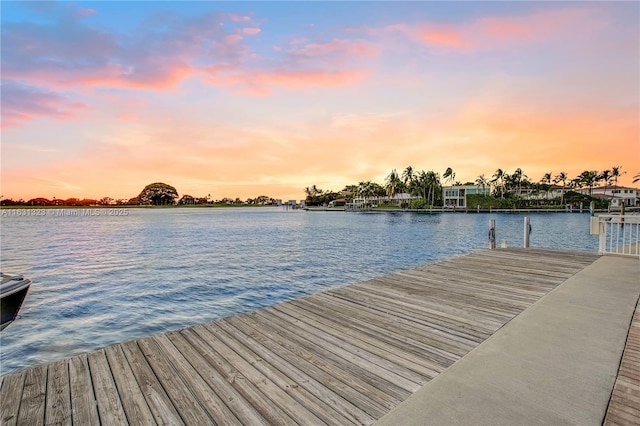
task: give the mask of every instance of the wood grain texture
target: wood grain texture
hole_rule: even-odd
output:
[[[640,424],[640,306],[637,305],[629,331],[618,374],[603,425],[636,425]]]

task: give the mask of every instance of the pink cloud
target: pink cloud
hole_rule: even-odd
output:
[[[14,127],[39,117],[46,117],[58,120],[68,120],[74,118],[80,113],[89,109],[89,106],[81,102],[74,101],[64,95],[43,89],[5,80],[2,84],[2,128]]]
[[[261,29],[260,28],[252,27],[246,27],[248,28],[243,28],[242,31],[244,34],[251,35],[256,35],[260,33],[261,31]]]
[[[364,71],[354,70],[350,71],[318,69],[265,70],[242,73],[233,72],[227,73],[223,70],[210,70],[210,74],[203,80],[209,84],[226,87],[234,88],[241,93],[257,96],[262,96],[270,94],[274,86],[279,86],[291,89],[297,89],[315,87],[337,87],[355,83],[361,80],[368,74]]]
[[[234,35],[228,35],[224,37],[224,42],[227,44],[235,44],[243,40],[243,37],[242,36],[237,34],[232,34]]]
[[[509,46],[535,42],[560,40],[584,40],[585,34],[600,31],[606,24],[606,18],[598,17],[595,10],[589,8],[577,7],[562,9],[536,11],[523,15],[492,17],[483,17],[470,22],[450,23],[424,22],[416,24],[397,24],[386,26],[382,30],[352,29],[353,32],[367,33],[375,35],[401,33],[415,42],[428,46],[450,50],[475,51],[483,51],[499,49]],[[575,28],[581,28],[580,36],[576,35]]]
[[[211,13],[194,18],[164,19],[156,17],[163,25],[147,25],[130,35],[117,34],[86,25],[83,21],[58,18],[53,14],[51,23],[6,23],[3,27],[2,57],[3,61],[3,77],[23,80],[38,85],[46,85],[52,88],[67,88],[77,86],[97,86],[154,89],[167,89],[196,74],[204,62],[240,63],[248,53],[248,47],[242,44],[242,36],[219,25],[229,18],[219,14]]]
[[[462,33],[455,29],[450,29],[439,25],[437,26],[431,26],[415,30],[412,35],[416,40],[426,44],[441,47],[457,49],[466,49],[470,47],[470,43]]]

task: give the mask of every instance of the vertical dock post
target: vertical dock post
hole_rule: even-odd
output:
[[[490,219],[490,223],[489,236],[489,248],[494,250],[496,245],[495,240],[495,219]]]
[[[525,248],[529,248],[530,242],[530,232],[531,234],[530,218],[528,217],[524,217],[524,242],[523,247]]]

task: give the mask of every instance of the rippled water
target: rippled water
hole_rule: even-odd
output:
[[[497,239],[520,247],[523,239],[523,214],[473,214],[361,213],[287,211],[277,208],[209,209],[170,208],[166,209],[129,209],[126,216],[108,216],[106,210],[84,210],[93,216],[65,216],[48,209],[43,216],[2,216],[1,263],[3,272],[24,274],[34,280],[19,318],[0,334],[2,374],[128,340],[208,321],[330,288],[345,285],[486,247],[489,219],[496,219]],[[584,214],[530,214],[532,227],[531,245],[597,251],[597,238],[588,234],[589,216]]]

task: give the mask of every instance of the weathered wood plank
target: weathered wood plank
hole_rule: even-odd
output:
[[[167,336],[180,352],[197,371],[206,383],[219,395],[221,399],[240,421],[242,424],[263,425],[269,424],[267,420],[261,416],[257,409],[250,404],[208,361],[206,357],[207,346],[202,346],[200,341],[194,340],[198,338],[197,334],[190,336],[185,336],[186,329],[180,332],[171,332]]]
[[[349,368],[360,367],[372,377],[372,383],[381,388],[384,387],[386,392],[396,395],[399,399],[403,400],[421,387],[419,383],[405,378],[393,371],[398,367],[385,362],[379,358],[345,342],[339,342],[330,335],[310,328],[305,323],[290,317],[282,317],[276,309],[268,308],[255,313],[272,324],[276,324],[282,329],[306,341],[303,345],[316,353],[327,354],[339,365],[354,364]],[[379,363],[384,363],[386,368],[380,367]],[[323,343],[321,345],[314,343],[318,341]]]
[[[386,394],[360,378],[328,362],[321,357],[291,341],[289,337],[280,335],[271,325],[267,326],[263,323],[250,315],[242,315],[228,319],[235,324],[241,322],[261,333],[269,340],[260,340],[265,344],[270,340],[279,346],[277,354],[286,357],[289,362],[304,361],[306,371],[317,380],[343,392],[349,392],[344,397],[360,408],[377,418],[394,406],[398,402]],[[345,386],[340,386],[337,382],[341,382]]]
[[[21,371],[4,377],[2,385],[0,389],[0,423],[3,425],[16,425],[23,393],[23,387],[25,380],[25,372]]]
[[[293,312],[296,317],[308,322],[312,322],[317,329],[321,329],[329,333],[338,338],[348,339],[353,344],[392,362],[418,374],[422,379],[419,383],[424,383],[438,375],[440,371],[440,367],[429,364],[425,365],[424,359],[420,357],[399,350],[395,347],[381,340],[373,338],[344,325],[340,322],[331,320],[316,314],[310,311],[306,311],[292,303],[286,303],[275,306],[274,308],[286,313]]]
[[[240,356],[238,352],[228,345],[233,343],[232,339],[229,339],[225,332],[214,324],[208,324],[197,331],[206,339],[207,343],[229,362],[235,366],[240,374],[256,385],[256,387],[294,420],[299,424],[318,424],[323,422],[287,392],[272,381],[260,371]]]
[[[209,344],[208,339],[210,335],[202,325],[181,331],[182,335],[193,345],[197,347],[200,353],[218,372],[229,383],[242,395],[244,400],[248,401],[260,414],[264,418],[269,422],[273,424],[291,424],[295,421],[284,411],[278,406],[273,404],[269,398],[265,395],[239,371],[215,350]]]
[[[214,424],[212,420],[200,405],[194,396],[173,369],[171,365],[160,351],[158,346],[152,338],[145,338],[137,341],[139,347],[174,406],[176,410],[185,424],[195,424],[199,425]]]
[[[94,392],[97,403],[98,414],[102,424],[117,425],[128,425],[126,418],[111,372],[104,350],[88,353],[88,362],[91,374]]]
[[[156,424],[153,416],[147,403],[143,393],[128,363],[120,345],[115,345],[105,349],[105,354],[107,358],[112,375],[120,396],[120,402],[125,413],[129,424],[143,426]]]
[[[26,370],[22,399],[18,416],[17,424],[25,424],[36,426],[44,424],[45,412],[45,406],[47,382],[47,374],[48,370],[46,365],[42,365]]]
[[[69,360],[61,360],[48,365],[48,383],[46,395],[46,400],[45,423],[48,425],[52,424],[59,425],[71,425],[72,421],[68,361]]]
[[[416,373],[412,370],[399,363],[393,362],[382,356],[378,348],[371,350],[367,349],[353,341],[339,337],[334,334],[329,330],[316,323],[311,322],[307,317],[293,314],[289,311],[288,313],[274,307],[270,312],[279,317],[284,321],[288,321],[301,327],[315,340],[325,342],[335,347],[346,349],[351,357],[356,357],[365,359],[370,363],[377,368],[386,370],[404,379],[395,383],[405,387],[405,389],[411,392],[417,391],[424,382],[425,377]]]
[[[216,424],[225,425],[240,425],[241,423],[229,408],[225,404],[181,353],[171,341],[167,335],[158,335],[153,338],[160,348],[167,359],[172,365],[176,374],[182,379],[186,386],[197,400],[204,408]]]
[[[269,335],[262,332],[242,320],[240,316],[228,317],[222,321],[237,329],[269,351],[265,356],[271,364],[290,365],[291,369],[283,368],[283,371],[297,372],[303,380],[299,382],[304,386],[312,386],[307,389],[318,389],[319,394],[323,395],[333,404],[340,409],[342,414],[358,424],[370,424],[384,412],[379,406],[373,404],[356,391],[346,384],[321,370],[312,363],[276,343]],[[371,415],[368,411],[377,412],[379,415]],[[327,393],[322,389],[328,389]]]
[[[638,327],[640,316],[640,305],[636,305],[636,309],[632,321],[623,354],[620,367],[603,425],[609,426],[617,424],[628,425],[633,425],[640,424],[640,345],[637,344],[640,339],[640,328]]]
[[[153,416],[158,425],[180,425],[184,424],[168,396],[141,352],[135,340],[121,345],[123,352],[140,387]]]
[[[271,351],[260,343],[254,337],[256,333],[249,329],[247,334],[226,321],[218,321],[214,324],[240,340],[264,362],[254,363],[259,368],[266,368],[267,361],[274,368],[275,372],[283,375],[285,380],[289,379],[298,386],[308,392],[308,399],[312,400],[315,396],[318,400],[318,404],[328,406],[327,410],[322,411],[317,415],[322,416],[328,424],[369,424],[373,419],[367,416],[356,407],[310,376]],[[336,421],[331,421],[337,416]]]
[[[71,395],[72,423],[76,425],[89,425],[87,426],[99,425],[99,421],[94,393],[86,354],[74,357],[69,360],[69,375]]]

